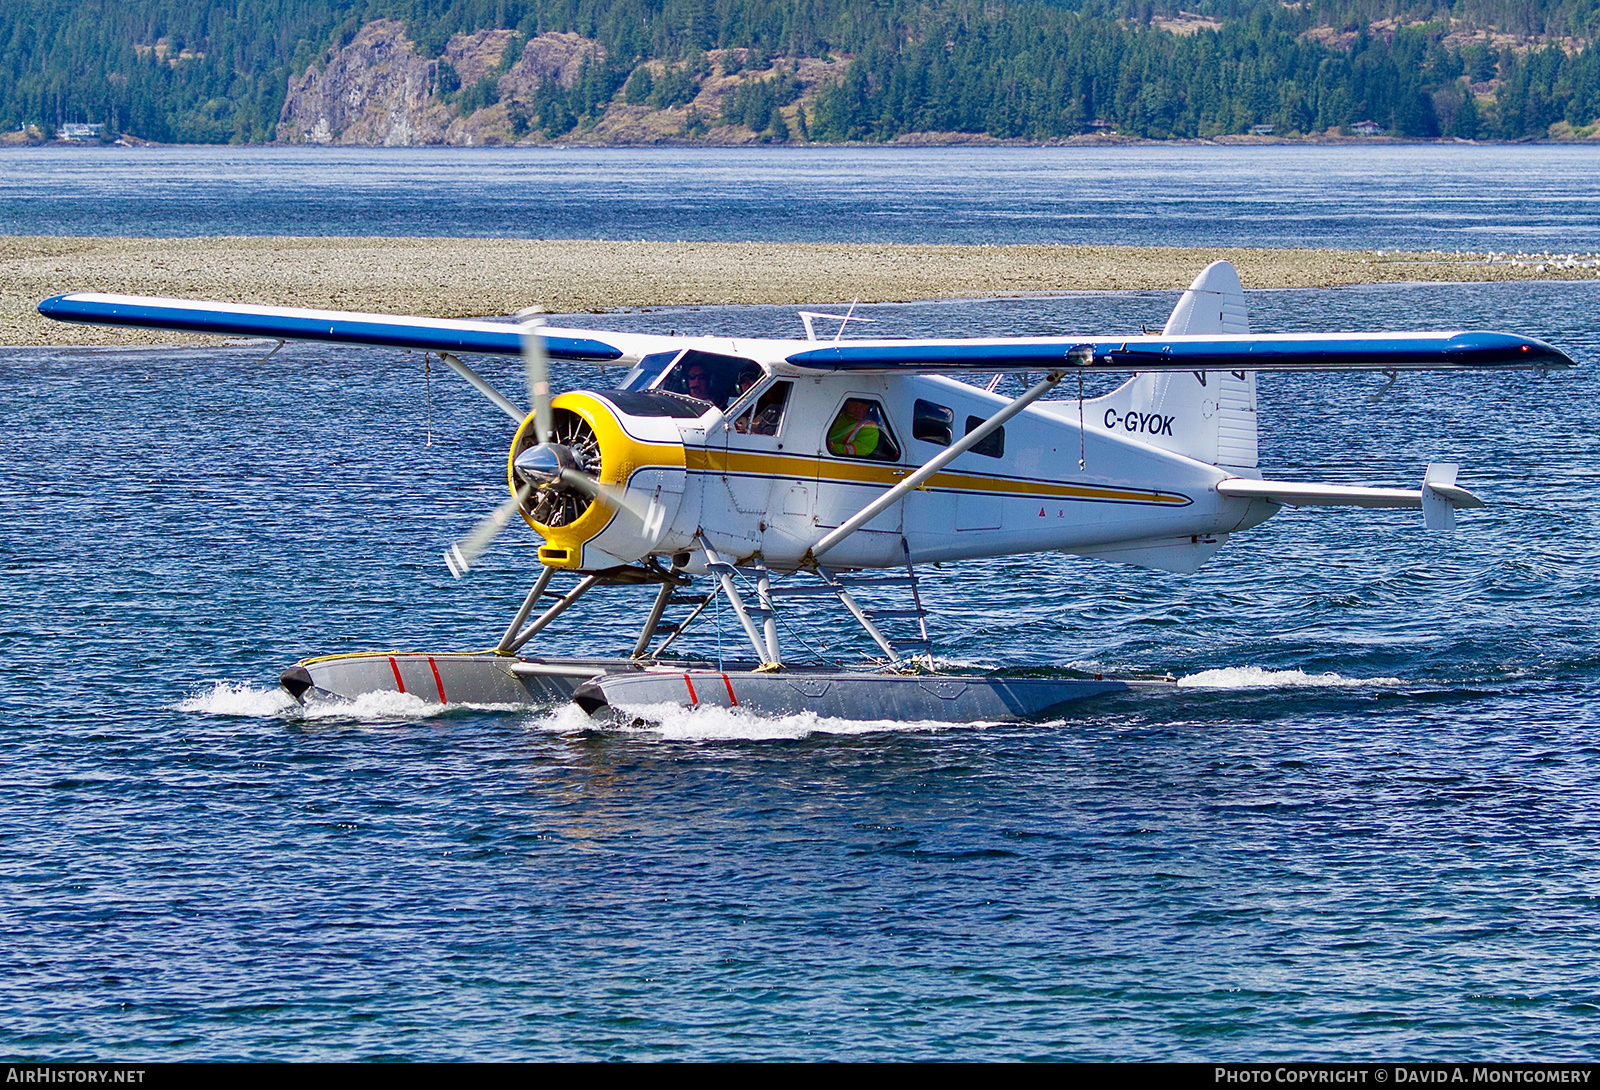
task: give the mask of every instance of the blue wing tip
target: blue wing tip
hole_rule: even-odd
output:
[[[1577,361],[1550,343],[1533,337],[1490,331],[1471,331],[1457,334],[1449,339],[1450,349],[1480,355],[1488,366],[1492,366],[1496,363],[1565,369],[1577,367]]]

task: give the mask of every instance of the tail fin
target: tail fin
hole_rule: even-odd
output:
[[[1177,303],[1162,332],[1166,336],[1224,334],[1248,335],[1249,331],[1248,315],[1241,281],[1234,267],[1228,261],[1216,261],[1200,273]]]
[[[1147,443],[1251,476],[1257,465],[1256,381],[1254,372],[1141,373],[1112,393],[1084,403],[1086,425],[1123,433]],[[1217,334],[1249,334],[1249,325],[1242,285],[1235,269],[1228,261],[1218,261],[1204,269],[1180,298],[1162,332],[1166,336]]]

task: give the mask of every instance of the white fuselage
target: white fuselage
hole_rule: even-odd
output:
[[[636,468],[628,486],[662,505],[665,517],[644,551],[661,556],[694,551],[699,538],[728,560],[786,570],[800,566],[816,543],[1010,399],[940,376],[831,374],[769,377],[725,413],[714,408],[692,420],[638,419],[618,413],[618,423],[635,439],[660,441],[672,425],[684,448],[682,470]],[[1076,400],[1036,403],[1007,422],[999,439],[965,453],[830,550],[827,564],[865,569],[1047,550],[1100,556],[1190,571],[1219,546],[1227,534],[1261,522],[1279,508],[1272,504],[1222,497],[1215,485],[1237,473],[1157,446],[1122,426],[1112,429],[1098,400],[1085,401],[1081,431]],[[741,410],[777,382],[792,383],[780,421],[768,435],[735,427]],[[874,406],[874,423],[882,427],[870,455],[853,454],[837,440],[851,400]],[[616,518],[591,543],[605,554],[624,561],[640,554],[637,521]],[[929,437],[930,419],[946,421],[947,432]]]

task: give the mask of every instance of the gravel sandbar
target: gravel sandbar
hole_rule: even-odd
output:
[[[97,291],[447,317],[505,315],[535,303],[554,313],[681,305],[808,305],[1056,293],[1060,291],[1182,290],[1207,263],[1223,258],[1235,263],[1247,288],[1326,287],[1385,282],[1597,278],[1596,268],[1490,262],[1485,255],[1334,250],[1016,245],[1001,246],[573,241],[456,238],[286,237],[153,238],[0,236],[0,345],[204,343],[207,337],[71,325],[44,320],[34,310],[40,298],[72,291]]]

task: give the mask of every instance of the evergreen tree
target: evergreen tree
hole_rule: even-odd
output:
[[[958,131],[1039,140],[1075,135],[1103,120],[1119,131],[1147,137],[1220,136],[1269,122],[1289,134],[1318,132],[1370,118],[1402,135],[1539,138],[1559,121],[1582,127],[1600,120],[1600,54],[1586,45],[1600,30],[1600,0],[1310,0],[1289,8],[1274,0],[1185,0],[1185,8],[1217,23],[1184,36],[1160,30],[1159,20],[1180,14],[1170,0],[189,0],[11,0],[0,12],[0,126],[55,131],[67,122],[92,121],[151,140],[247,143],[273,139],[290,77],[321,63],[375,18],[399,18],[422,56],[439,58],[453,35],[494,27],[517,32],[496,73],[464,89],[450,65],[440,63],[435,91],[460,112],[489,105],[527,38],[556,30],[597,40],[605,59],[587,62],[571,87],[548,84],[521,110],[522,123],[553,137],[596,122],[615,98],[660,109],[692,103],[710,72],[706,51],[721,50],[724,70],[744,77],[722,115],[773,139],[885,140],[916,131]],[[837,76],[812,92],[791,133],[782,113],[802,92],[792,62],[802,56],[843,60]],[[1488,30],[1578,43],[1500,46],[1486,38],[1456,46],[1464,33]]]

